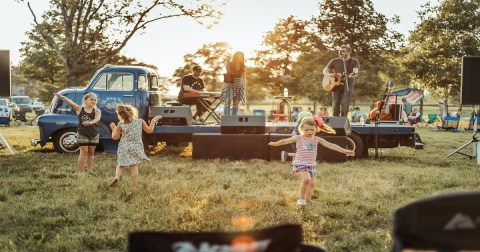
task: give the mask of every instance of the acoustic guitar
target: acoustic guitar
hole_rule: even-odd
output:
[[[325,75],[322,84],[322,86],[325,91],[332,91],[334,87],[335,87],[341,84],[340,82],[342,78],[342,74],[340,73],[336,73],[334,77],[326,76]],[[342,84],[343,86],[343,83]]]

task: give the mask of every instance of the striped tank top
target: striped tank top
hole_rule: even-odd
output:
[[[317,149],[319,139],[320,138],[316,137],[313,139],[305,139],[303,135],[298,135],[299,141],[297,141],[296,146],[297,150],[296,152],[296,156],[294,160],[293,165],[299,165],[314,166],[316,165]]]

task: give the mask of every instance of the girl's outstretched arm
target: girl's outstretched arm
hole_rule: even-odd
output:
[[[151,119],[150,125],[146,125],[148,124],[143,120],[142,121],[142,129],[147,133],[152,133],[156,124],[156,122],[162,118],[162,116],[158,115]]]
[[[77,112],[77,115],[81,110],[81,106],[80,106],[75,103],[70,99],[64,96],[57,93],[53,93],[58,99],[62,100],[68,104],[73,110]]]
[[[335,151],[346,154],[348,156],[353,156],[355,155],[354,151],[345,149],[335,144],[331,143],[327,141],[322,138],[319,138],[319,143],[327,148],[328,148]]]
[[[120,139],[122,131],[121,127],[112,122],[110,125],[110,127],[112,130],[112,138],[113,140],[117,140]]]
[[[296,142],[298,137],[296,136],[292,136],[292,137],[284,139],[278,140],[280,141],[273,142],[269,142],[268,145],[271,146],[279,146],[288,144],[293,143],[295,143]]]

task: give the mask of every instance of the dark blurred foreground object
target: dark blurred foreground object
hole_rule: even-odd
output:
[[[302,238],[302,231],[300,225],[283,225],[281,226],[259,230],[239,232],[203,232],[181,233],[151,232],[134,232],[129,234],[128,243],[128,252],[173,251],[214,251],[257,252],[324,252],[327,250],[311,246],[301,244]]]
[[[414,250],[455,251],[480,251],[480,192],[462,192],[441,195],[418,200],[396,210],[394,214],[393,237],[393,252],[400,252],[406,249],[416,251]]]

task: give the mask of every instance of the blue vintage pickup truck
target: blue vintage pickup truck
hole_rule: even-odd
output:
[[[67,89],[58,92],[62,95],[69,98],[77,104],[81,104],[83,95],[89,92],[94,92],[98,97],[98,101],[97,105],[102,114],[101,120],[98,124],[100,129],[100,143],[98,148],[107,151],[115,151],[117,147],[118,143],[111,138],[111,131],[108,125],[112,122],[119,122],[115,110],[117,104],[131,104],[138,108],[139,112],[139,118],[148,119],[150,108],[154,106],[160,106],[161,101],[159,88],[158,75],[154,70],[145,67],[133,66],[109,66],[107,65],[96,72],[85,88]],[[58,99],[54,96],[49,109],[46,114],[38,117],[37,120],[40,132],[40,139],[32,139],[32,145],[40,144],[43,148],[47,142],[53,142],[54,148],[57,152],[75,152],[79,150],[76,144],[76,133],[78,125],[78,120],[75,112],[64,102]]]

